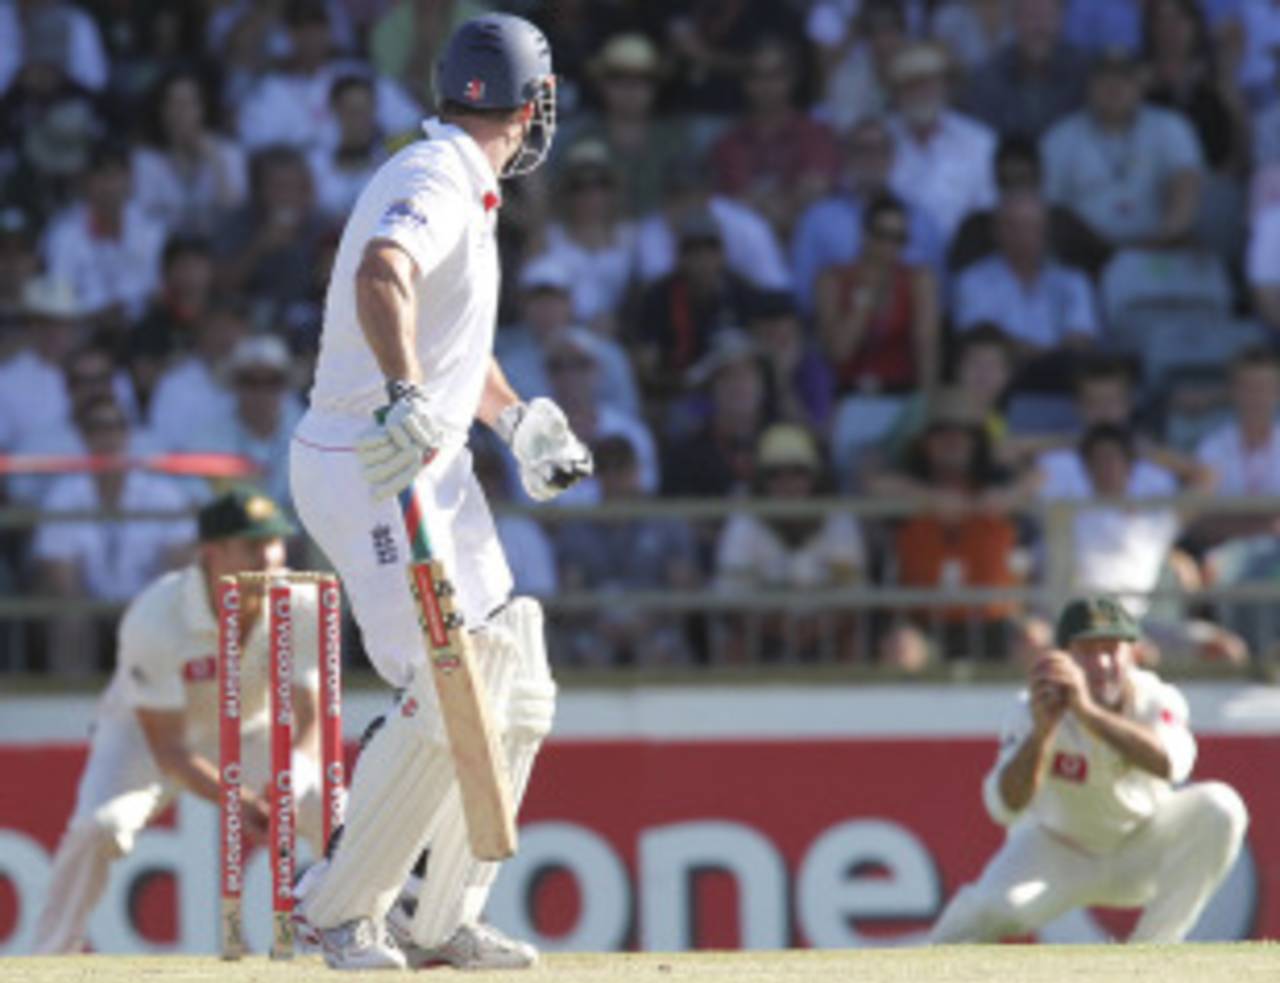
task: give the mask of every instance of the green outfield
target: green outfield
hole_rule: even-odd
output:
[[[993,946],[745,953],[629,954],[551,955],[529,973],[458,973],[448,970],[435,971],[431,979],[458,977],[470,983],[491,983],[545,980],[560,983],[615,983],[725,981],[804,983],[811,981],[849,981],[853,983],[1095,983],[1244,983],[1280,980],[1280,944],[1242,943],[1165,947],[1087,946]],[[212,958],[87,956],[71,958],[0,958],[0,981],[30,983],[152,983],[157,980],[190,983],[267,983],[348,978],[331,975],[315,957],[276,965],[258,957],[230,964]],[[391,980],[400,974],[357,974]]]

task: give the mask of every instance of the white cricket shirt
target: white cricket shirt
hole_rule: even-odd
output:
[[[1039,790],[1022,813],[1011,812],[999,792],[999,775],[1033,729],[1027,692],[1022,693],[1018,710],[1003,730],[998,759],[983,783],[983,799],[992,818],[1006,826],[1016,821],[1034,821],[1061,838],[1097,855],[1109,852],[1146,820],[1170,793],[1173,785],[1186,781],[1194,764],[1197,746],[1188,726],[1188,707],[1182,694],[1149,671],[1132,669],[1133,705],[1125,711],[1125,717],[1155,730],[1171,762],[1171,780],[1162,779],[1128,762],[1106,742],[1087,731],[1069,710],[1063,717],[1049,751],[1049,769]]]
[[[217,673],[218,634],[215,616],[206,593],[204,574],[196,564],[155,579],[128,607],[120,625],[117,667],[100,705],[101,716],[129,716],[138,708],[185,712],[188,747],[215,760],[218,752]],[[241,706],[243,726],[247,731],[268,725],[268,635],[264,604],[263,613],[246,638],[241,651]],[[318,688],[318,615],[315,585],[295,585],[292,594],[294,685],[314,690]]]
[[[370,424],[373,411],[386,403],[385,380],[357,320],[355,277],[367,244],[380,238],[394,242],[413,257],[418,268],[413,286],[418,313],[416,347],[424,375],[423,389],[437,418],[465,435],[478,408],[492,352],[499,284],[499,265],[495,232],[499,199],[496,174],[478,145],[460,128],[431,119],[423,125],[428,138],[405,147],[379,169],[357,200],[340,241],[327,294],[315,383],[311,393],[311,407],[331,421],[334,415]],[[319,421],[310,420],[302,426],[314,434]]]

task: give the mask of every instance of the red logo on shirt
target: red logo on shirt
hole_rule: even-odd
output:
[[[485,90],[485,85],[484,81],[478,78],[473,78],[465,84],[463,91],[464,98],[471,102],[476,102],[484,98]]]
[[[213,654],[185,661],[182,668],[182,675],[185,682],[190,683],[202,682],[215,679],[217,674],[217,663]]]
[[[491,191],[485,191],[483,198],[483,205],[486,213],[496,208],[501,204],[501,200],[497,194]]]
[[[1084,756],[1059,752],[1054,755],[1051,771],[1054,776],[1070,782],[1083,783],[1087,780],[1088,765],[1087,760]]]
[[[414,698],[410,697],[401,705],[401,713],[403,717],[410,718],[416,715],[419,706],[418,701]]]

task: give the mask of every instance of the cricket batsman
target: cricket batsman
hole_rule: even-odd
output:
[[[1069,910],[1088,905],[1144,909],[1129,939],[1133,942],[1175,942],[1184,939],[1231,867],[1241,847],[1249,816],[1239,794],[1221,781],[1185,784],[1197,756],[1184,697],[1152,673],[1135,667],[1133,649],[1140,633],[1128,612],[1112,598],[1094,596],[1071,601],[1061,613],[1055,632],[1056,650],[1041,657],[1029,669],[1028,687],[1001,741],[997,762],[983,783],[983,799],[992,818],[1009,828],[1007,840],[976,882],[961,889],[946,907],[930,935],[934,943],[983,942],[1033,932]]]
[[[130,603],[120,623],[117,666],[94,720],[87,764],[79,784],[75,809],[54,858],[49,890],[36,924],[35,953],[78,953],[84,947],[86,923],[105,888],[111,862],[130,853],[137,834],[183,790],[214,803],[219,802],[216,585],[223,575],[285,570],[285,538],[296,531],[271,499],[250,490],[232,490],[209,502],[198,515],[199,552],[196,563],[158,578]],[[241,617],[242,678],[243,815],[250,840],[261,843],[267,838],[269,815],[265,794],[270,764],[268,633],[261,591],[245,591]],[[323,851],[318,740],[317,598],[313,589],[295,594],[294,744],[293,771],[299,830],[317,856]]]
[[[517,968],[533,964],[537,952],[479,921],[497,865],[475,861],[470,853],[453,764],[406,570],[410,552],[396,495],[412,485],[435,553],[452,581],[505,750],[517,803],[553,715],[556,691],[547,665],[539,606],[529,599],[510,600],[511,576],[466,447],[467,431],[478,418],[511,447],[525,488],[535,500],[549,499],[592,472],[592,459],[556,405],[545,398],[522,403],[492,356],[499,282],[496,226],[501,199],[499,180],[537,168],[549,150],[555,125],[555,88],[548,41],[533,25],[515,15],[491,14],[464,22],[447,44],[436,74],[440,116],[424,123],[425,136],[384,163],[359,197],[343,232],[330,280],[311,406],[296,431],[291,451],[291,484],[300,520],[340,574],[376,671],[402,696],[364,750],[354,774],[343,834],[327,865],[299,889],[300,930],[315,934],[331,967],[345,969],[396,968],[442,961],[464,968]],[[389,938],[386,917],[416,858],[430,841],[430,859],[412,917]]]

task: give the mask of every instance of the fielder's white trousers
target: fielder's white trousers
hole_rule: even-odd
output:
[[[180,791],[158,768],[136,716],[102,717],[95,723],[87,764],[78,786],[76,807],[54,857],[49,886],[37,923],[34,950],[38,954],[71,953],[83,949],[86,924],[106,885],[111,862],[128,854],[142,829],[171,803]],[[294,787],[297,805],[297,829],[316,855],[323,853],[319,766],[301,767],[306,758],[295,755]],[[243,733],[242,748],[245,782],[254,789],[266,787],[269,769],[269,732],[262,728]]]
[[[340,575],[371,662],[384,679],[397,689],[407,686],[415,670],[426,667],[424,641],[405,570],[411,556],[399,505],[395,499],[374,501],[353,448],[358,435],[374,423],[345,415],[310,410],[298,425],[291,447],[291,483],[295,505],[302,523]],[[478,627],[509,598],[513,581],[482,491],[472,472],[470,452],[463,446],[443,452],[420,472],[414,484],[434,553],[441,560],[455,588],[458,604],[469,626]]]
[[[1239,851],[1248,821],[1246,809],[1238,794],[1224,783],[1207,782],[1176,789],[1155,814],[1109,854],[1098,856],[1077,849],[1030,821],[1013,826],[1003,847],[988,864],[978,881],[961,889],[944,910],[929,937],[932,943],[985,942],[1032,932],[1072,909],[1093,906],[1145,909],[1129,940],[1133,942],[1174,942],[1183,940],[1231,867]]]

